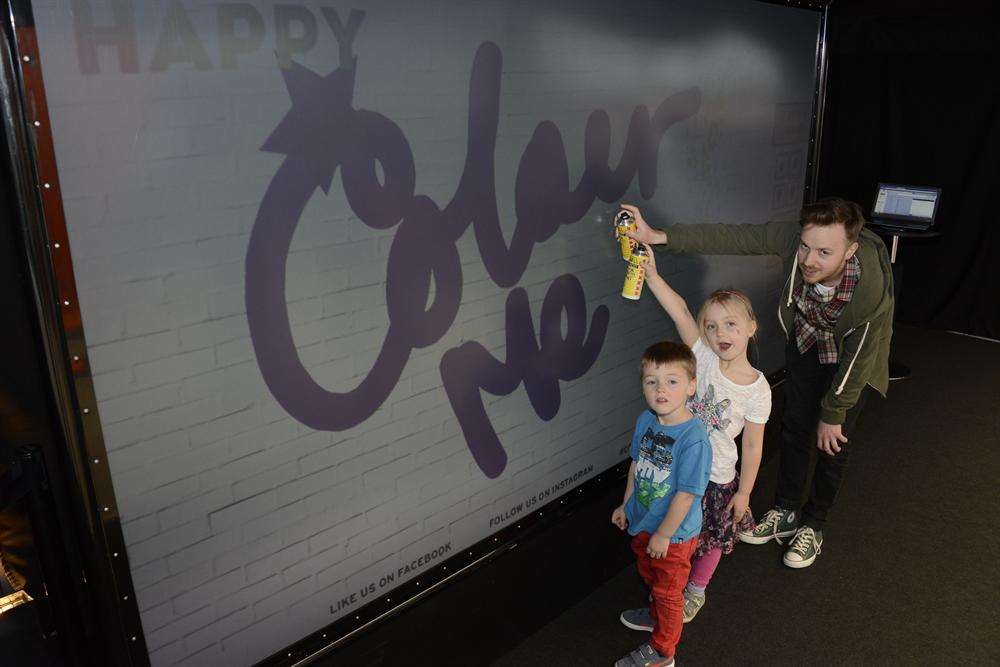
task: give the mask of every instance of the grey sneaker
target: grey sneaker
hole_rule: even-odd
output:
[[[654,625],[651,613],[648,608],[635,609],[623,611],[620,616],[621,622],[627,627],[634,630],[652,632],[654,628]]]
[[[703,594],[695,594],[686,587],[683,592],[684,597],[683,618],[683,623],[688,623],[695,617],[705,603],[707,597]]]
[[[773,508],[766,513],[762,519],[752,531],[741,531],[738,536],[741,541],[750,544],[764,544],[774,539],[780,543],[782,538],[796,534],[798,515],[794,510],[787,510],[779,508]]]
[[[822,532],[807,526],[803,526],[797,530],[793,539],[783,557],[784,564],[792,568],[804,568],[810,566],[821,552],[823,539]]]
[[[675,667],[675,660],[671,657],[666,657],[662,655],[647,643],[642,645],[637,649],[615,663],[615,667]]]

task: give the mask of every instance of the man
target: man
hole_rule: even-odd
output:
[[[678,225],[665,230],[651,229],[635,206],[621,205],[636,218],[636,230],[629,235],[660,250],[709,254],[776,254],[785,259],[785,280],[777,313],[787,339],[785,396],[779,476],[773,509],[766,513],[754,531],[740,534],[741,541],[761,545],[773,539],[792,538],[782,560],[791,568],[809,567],[821,552],[825,522],[838,492],[847,463],[849,438],[871,386],[884,396],[888,386],[888,359],[894,306],[891,266],[883,241],[864,227],[863,213],[857,204],[838,198],[828,198],[804,206],[798,222],[773,222],[762,225]],[[815,468],[806,506],[801,505],[809,473]],[[814,463],[813,448],[820,450]]]

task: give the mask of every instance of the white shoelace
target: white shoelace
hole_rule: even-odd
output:
[[[776,528],[780,515],[779,511],[773,510],[769,510],[765,515],[762,520],[760,525],[765,526],[772,529]]]
[[[803,527],[797,532],[790,545],[789,550],[803,556],[808,549],[810,544],[815,541],[815,533],[813,529],[808,527]]]
[[[775,540],[780,544],[783,544],[777,534],[777,530],[782,513],[776,510],[769,510],[764,516],[759,526],[765,528],[770,531]]]

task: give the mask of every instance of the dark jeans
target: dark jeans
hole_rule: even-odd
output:
[[[841,451],[833,457],[817,449],[817,432],[821,399],[830,387],[839,365],[819,363],[816,345],[800,355],[793,336],[786,349],[786,364],[787,378],[783,386],[785,402],[782,420],[782,437],[778,483],[776,488],[775,505],[781,509],[799,510],[805,491],[810,470],[815,468],[807,502],[802,510],[804,524],[818,530],[822,529],[838,492],[847,465],[849,452],[855,443],[851,440],[855,424],[871,389],[866,386],[860,394],[857,402],[847,413],[842,428],[843,435],[849,439],[848,443],[840,443]]]

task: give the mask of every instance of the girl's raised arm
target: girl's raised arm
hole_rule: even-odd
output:
[[[646,264],[646,284],[661,305],[674,322],[683,342],[690,347],[694,346],[700,336],[698,325],[689,310],[684,300],[657,272],[656,261],[651,247],[644,243],[648,256]]]

